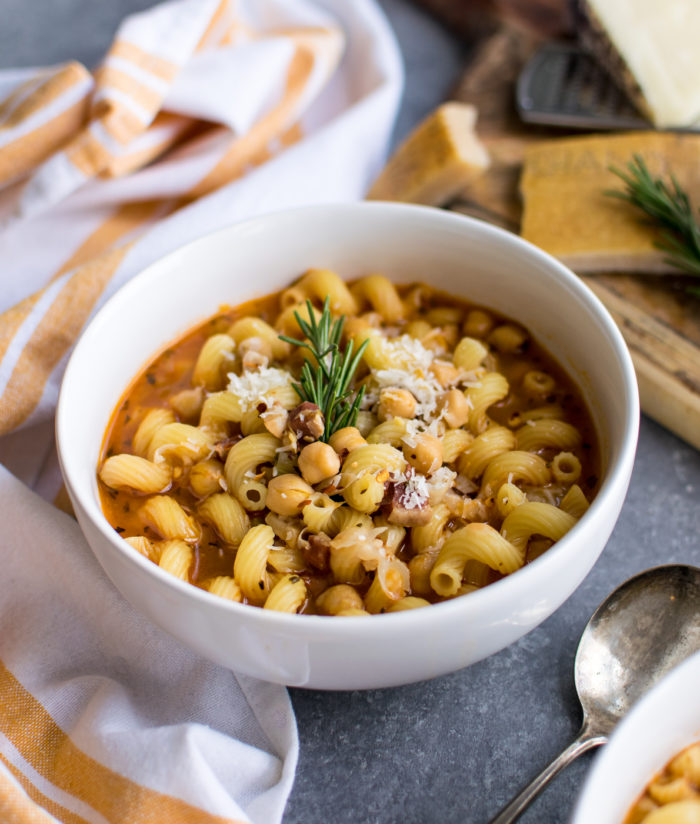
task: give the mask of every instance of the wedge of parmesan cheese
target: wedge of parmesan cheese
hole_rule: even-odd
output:
[[[465,190],[469,183],[489,166],[489,158],[485,149],[476,136],[475,129],[477,114],[475,107],[464,103],[450,102],[442,105],[410,133],[391,158],[368,194],[368,199],[411,202],[438,206],[447,203]]]
[[[664,255],[654,245],[659,236],[642,212],[623,201],[605,195],[605,190],[624,189],[622,181],[608,169],[611,165],[623,169],[636,153],[644,158],[652,174],[667,177],[672,171],[696,205],[700,207],[700,135],[637,132],[629,134],[567,138],[534,144],[526,149],[521,184],[524,207],[521,229],[522,236],[547,251],[578,272],[623,271],[653,274],[679,271],[664,261]]]
[[[583,0],[580,4],[588,28],[584,40],[640,109],[658,127],[688,127],[700,119],[700,45],[700,2],[696,0]]]

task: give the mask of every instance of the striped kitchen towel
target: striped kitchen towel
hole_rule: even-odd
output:
[[[298,750],[297,730],[289,698],[284,688],[235,673],[200,658],[136,613],[112,586],[86,544],[75,521],[44,501],[0,466],[0,520],[3,524],[2,556],[3,584],[0,593],[0,823],[5,824],[108,824],[278,824],[293,782]]]

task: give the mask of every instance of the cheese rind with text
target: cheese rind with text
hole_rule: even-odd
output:
[[[522,236],[579,272],[626,271],[653,274],[679,272],[664,260],[664,254],[654,246],[660,236],[640,210],[620,199],[606,196],[608,190],[624,190],[624,183],[609,170],[611,166],[623,169],[636,153],[644,159],[652,175],[667,179],[672,172],[696,206],[700,206],[700,136],[655,132],[637,132],[629,134],[564,138],[534,144],[526,149],[520,187],[523,199]]]

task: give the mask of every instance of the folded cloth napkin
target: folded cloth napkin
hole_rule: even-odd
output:
[[[0,73],[0,436],[0,491],[2,582],[0,594],[0,820],[5,824],[36,822],[279,822],[293,780],[298,748],[295,723],[285,689],[234,674],[201,659],[137,616],[104,576],[73,520],[38,497],[18,477],[51,499],[59,487],[51,424],[61,375],[74,341],[99,306],[119,287],[153,260],[203,233],[248,216],[305,203],[361,198],[383,161],[401,89],[401,67],[392,33],[371,0],[173,0],[125,20],[100,68],[92,74],[77,64]]]

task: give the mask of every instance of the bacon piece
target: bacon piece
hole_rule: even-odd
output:
[[[427,497],[419,498],[409,492],[409,481],[393,484],[393,491],[388,503],[388,519],[390,523],[406,526],[422,526],[428,524],[433,514]]]
[[[322,573],[327,573],[330,568],[330,550],[331,540],[329,536],[324,533],[309,534],[306,539],[300,542],[301,553],[305,563],[308,567]]]

